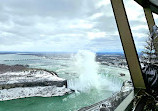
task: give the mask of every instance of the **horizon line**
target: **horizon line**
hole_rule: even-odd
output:
[[[71,51],[73,52],[69,51],[0,51],[0,53],[10,53],[8,52],[13,53],[77,53],[77,51]],[[124,52],[122,51],[98,51],[94,53],[123,53],[124,55]],[[141,53],[141,51],[137,52],[140,53]]]

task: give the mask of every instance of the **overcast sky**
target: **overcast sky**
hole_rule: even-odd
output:
[[[117,52],[122,51],[122,48],[116,25],[110,2],[110,0],[1,0],[0,7],[0,51],[43,51],[56,52],[60,51],[69,52],[75,52],[79,50],[89,50],[99,52]],[[147,36],[148,30],[146,22],[144,15],[143,10],[139,5],[132,0],[125,0],[125,6],[130,23],[136,45],[138,51],[142,50],[146,40]]]

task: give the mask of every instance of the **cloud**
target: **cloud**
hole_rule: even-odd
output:
[[[104,38],[106,34],[105,32],[89,32],[88,31],[87,36],[91,41],[91,39],[100,38]]]
[[[75,52],[81,49],[86,49],[94,51],[122,51],[122,48],[112,9],[110,2],[110,0],[49,0],[1,0],[0,9],[0,41],[2,41],[0,45],[0,51],[62,51]],[[141,50],[145,40],[146,34],[148,30],[142,8],[136,3],[132,0],[125,1],[124,0],[130,24],[136,44],[138,45],[137,49]]]

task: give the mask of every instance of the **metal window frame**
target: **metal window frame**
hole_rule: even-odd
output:
[[[131,77],[135,88],[137,88],[146,89],[142,74],[142,72],[140,64],[138,57],[138,56],[134,42],[130,27],[126,13],[123,2],[123,0],[111,0],[111,4],[113,9],[114,14],[117,25],[117,26],[119,33],[122,44],[126,58],[128,65]]]
[[[133,39],[133,38],[129,24],[125,9],[124,7],[123,0],[111,0],[111,3],[115,17],[115,18],[119,32],[122,44],[125,54],[128,65],[133,82],[135,88],[134,91],[129,94],[115,110],[116,111],[123,110],[128,111],[129,109],[131,110],[134,97],[134,96],[138,94],[139,96],[138,92],[143,91],[141,90],[146,89],[145,84],[143,78],[141,69],[140,64]],[[147,21],[148,27],[150,31],[150,34],[152,31],[152,26],[156,25],[155,24],[155,23],[152,13],[151,9],[148,7],[146,8],[144,8],[144,13]],[[131,51],[132,55],[134,55],[133,59],[130,55],[130,48],[132,48]],[[135,65],[138,67],[135,69],[133,68],[136,68],[131,65]],[[135,59],[135,63],[131,61],[134,59]],[[140,77],[140,81],[139,79]]]

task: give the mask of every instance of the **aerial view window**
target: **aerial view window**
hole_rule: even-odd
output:
[[[1,0],[0,7],[0,63],[0,111],[115,111],[124,111],[122,110],[131,111],[138,111],[140,107],[144,110],[156,108],[155,104],[157,104],[156,99],[154,99],[154,105],[144,103],[143,106],[140,101],[147,100],[152,100],[148,98],[156,98],[158,94],[157,87],[158,89],[158,65],[158,54],[157,43],[158,29],[154,22],[149,22],[147,14],[152,15],[152,13],[144,13],[145,12],[155,12],[152,9],[143,11],[144,5],[139,2],[139,0],[93,0]],[[155,20],[158,20],[158,16],[154,14]],[[150,23],[154,23],[150,26]]]

